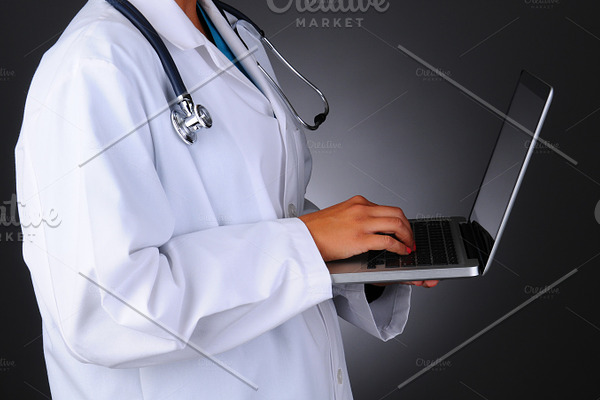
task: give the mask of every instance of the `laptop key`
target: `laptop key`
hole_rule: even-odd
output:
[[[395,257],[386,258],[386,263],[385,267],[388,268],[399,268],[400,266],[400,259],[398,255]]]
[[[401,265],[404,266],[414,266],[416,265],[415,254],[414,252],[408,255],[400,257]]]

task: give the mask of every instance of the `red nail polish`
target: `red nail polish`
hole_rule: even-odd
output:
[[[407,246],[406,245],[406,249],[409,255],[410,253],[411,255],[412,250]]]
[[[417,243],[413,244],[413,246],[412,250],[415,251],[416,251],[416,244]]]

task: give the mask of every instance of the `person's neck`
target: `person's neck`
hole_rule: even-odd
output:
[[[188,17],[194,25],[200,32],[206,36],[206,34],[198,16],[196,8],[197,7],[196,0],[175,0],[175,1]]]

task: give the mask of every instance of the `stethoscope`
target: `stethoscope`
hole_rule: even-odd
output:
[[[146,18],[128,0],[105,0],[120,12],[138,29],[154,48],[177,97],[176,104],[171,113],[172,125],[179,136],[189,146],[197,141],[197,132],[202,128],[207,129],[212,127],[213,123],[211,116],[208,110],[200,104],[196,105],[184,84],[178,69],[173,59],[159,35]],[[248,22],[259,34],[261,40],[274,55],[299,78],[319,95],[324,105],[324,112],[315,116],[313,125],[307,124],[296,111],[282,89],[258,62],[257,65],[277,94],[284,102],[294,117],[301,125],[310,130],[316,130],[325,121],[329,111],[329,104],[323,93],[319,89],[300,73],[280,54],[269,40],[265,37],[265,33],[256,24],[240,11],[220,1],[214,0],[214,3],[221,12],[226,11],[239,20]]]

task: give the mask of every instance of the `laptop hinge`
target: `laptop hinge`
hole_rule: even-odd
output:
[[[478,260],[480,269],[483,270],[487,263],[491,251],[494,244],[494,240],[490,234],[476,221],[460,223],[460,228],[468,258],[474,258]]]

